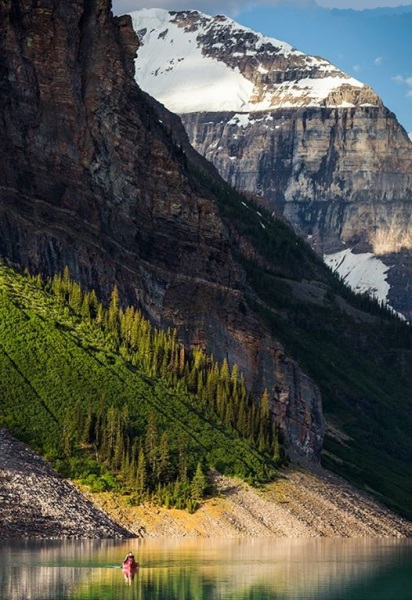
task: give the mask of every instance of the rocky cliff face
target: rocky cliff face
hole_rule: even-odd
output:
[[[303,235],[310,235],[321,251],[328,253],[340,247],[341,242],[354,246],[361,241],[379,254],[411,245],[408,232],[411,217],[412,187],[412,150],[410,142],[393,116],[383,107],[362,106],[349,108],[288,109],[249,114],[233,113],[203,113],[182,115],[183,122],[193,143],[218,169],[232,185],[269,199]]]
[[[332,254],[345,247],[354,248],[356,252],[373,252],[388,268],[386,278],[390,286],[386,300],[410,321],[412,317],[411,289],[412,243],[410,231],[412,226],[412,146],[405,133],[392,114],[383,107],[357,107],[353,108],[290,109],[259,113],[199,113],[183,114],[182,119],[193,145],[216,166],[224,178],[236,188],[250,191],[268,200],[320,254]]]
[[[411,282],[410,278],[412,242],[410,235],[412,207],[412,145],[405,131],[371,88],[349,77],[324,60],[306,55],[277,40],[265,38],[223,17],[209,17],[193,11],[176,13],[143,10],[133,14],[134,25],[142,41],[136,68],[136,80],[146,89],[172,110],[179,113],[194,147],[217,167],[221,175],[234,187],[251,192],[264,198],[290,221],[297,232],[304,236],[320,254],[331,254],[345,247],[355,248],[356,252],[372,251],[388,266],[389,302],[408,318],[412,319]],[[190,83],[184,83],[185,73],[189,73]],[[167,44],[170,53],[162,53]]]
[[[319,390],[271,337],[264,323],[247,307],[245,273],[233,257],[230,233],[221,218],[212,194],[201,194],[194,187],[187,169],[187,158],[133,80],[133,62],[138,44],[128,17],[113,19],[108,0],[61,2],[57,0],[0,0],[0,111],[0,255],[15,264],[50,274],[69,266],[72,276],[106,296],[116,282],[124,298],[141,306],[154,322],[163,326],[175,325],[184,343],[203,345],[219,359],[227,357],[231,364],[237,363],[257,394],[267,387],[272,396],[272,409],[292,453],[312,457],[318,457],[324,435]]]

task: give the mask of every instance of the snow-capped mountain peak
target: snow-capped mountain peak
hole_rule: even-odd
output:
[[[282,107],[311,106],[352,106],[361,104],[378,105],[381,101],[367,86],[342,72],[329,62],[321,58],[307,55],[284,42],[261,35],[222,15],[212,17],[196,11],[168,11],[160,9],[142,9],[131,14],[134,28],[140,39],[141,44],[136,61],[136,79],[140,86],[176,113],[216,111],[254,112]]]

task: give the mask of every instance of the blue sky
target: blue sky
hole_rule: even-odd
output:
[[[140,0],[113,0],[113,9],[116,14],[127,12],[141,8],[148,8],[152,7],[161,8],[167,8],[171,10],[184,9],[197,9],[210,14],[225,13],[240,13],[251,8],[256,11],[262,6],[273,6],[281,4],[297,5],[310,4],[317,4],[324,7],[331,8],[348,8],[359,9],[382,7],[393,7],[411,4],[410,0],[316,0],[269,0],[159,0],[143,2]]]
[[[385,105],[396,114],[398,119],[408,132],[412,131],[412,0],[193,0],[113,0],[113,11],[117,14],[150,7],[166,8],[172,10],[197,9],[210,14],[225,14],[231,16],[240,23],[264,34],[290,43],[300,50],[326,58],[346,72],[373,87],[383,99]],[[411,7],[394,10],[363,10],[385,7],[397,7],[402,5]],[[357,9],[343,12],[330,9]]]

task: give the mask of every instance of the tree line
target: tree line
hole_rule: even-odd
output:
[[[113,288],[107,306],[99,301],[94,291],[84,291],[78,283],[72,280],[68,268],[46,281],[37,275],[34,279],[36,285],[53,294],[58,301],[80,319],[85,326],[98,327],[108,341],[111,351],[118,353],[134,368],[149,378],[163,380],[174,389],[189,394],[194,405],[205,417],[218,422],[222,427],[236,433],[261,454],[265,455],[273,466],[280,465],[283,459],[283,452],[279,439],[279,434],[271,414],[269,394],[266,389],[258,400],[248,391],[244,377],[237,365],[230,366],[226,359],[220,363],[200,348],[187,349],[180,343],[175,329],[162,330],[153,326],[136,307],[130,306],[123,308],[117,287]],[[116,477],[90,472],[87,481],[93,486],[109,489],[115,485],[130,493],[131,502],[139,503],[145,501],[194,510],[208,488],[205,473],[207,466],[198,461],[195,466],[187,457],[186,439],[182,433],[172,441],[153,412],[149,414],[144,427],[137,431],[126,405],[122,407],[106,406],[103,401],[100,408],[77,404],[75,416],[72,409],[68,407],[61,438],[61,449],[66,458],[75,463],[76,449],[87,448],[99,466],[103,466]]]

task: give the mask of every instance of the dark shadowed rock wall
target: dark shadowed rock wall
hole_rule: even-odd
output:
[[[137,303],[154,322],[163,326],[175,325],[184,343],[202,345],[219,359],[227,357],[231,365],[236,362],[258,394],[267,386],[271,394],[272,408],[291,452],[312,458],[319,456],[323,435],[323,420],[318,389],[270,336],[261,321],[248,309],[243,294],[245,275],[232,256],[230,237],[212,197],[202,197],[190,184],[184,155],[133,80],[133,63],[138,43],[127,17],[113,18],[108,0],[13,0],[0,0],[0,255],[15,265],[50,274],[69,266],[72,276],[106,297],[116,282],[127,301]]]

